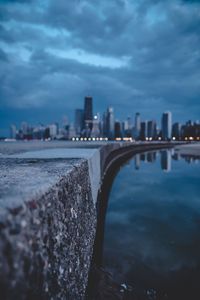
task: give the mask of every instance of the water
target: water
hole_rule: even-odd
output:
[[[171,150],[137,155],[121,168],[114,180],[109,198],[105,227],[103,259],[103,264],[106,270],[110,271],[116,281],[130,285],[135,289],[155,292],[151,299],[171,299],[175,300],[184,299],[190,300],[200,299],[200,162],[189,157],[181,158]]]

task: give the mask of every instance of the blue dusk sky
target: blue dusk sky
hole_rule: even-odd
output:
[[[165,1],[157,0],[0,0],[0,136],[7,133],[9,125],[13,123],[19,125],[23,120],[35,125],[41,122],[45,124],[57,121],[61,123],[66,115],[72,123],[75,108],[82,108],[84,96],[89,95],[93,96],[94,102],[94,110],[101,113],[110,105],[114,107],[116,118],[123,120],[128,116],[134,117],[135,112],[140,111],[142,119],[155,119],[159,121],[163,111],[170,110],[173,114],[173,120],[184,122],[189,119],[196,120],[200,119],[200,1],[172,0]]]

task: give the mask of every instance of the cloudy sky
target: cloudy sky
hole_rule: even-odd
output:
[[[114,106],[117,119],[124,119],[128,116],[134,116],[136,111],[140,111],[143,119],[155,119],[159,121],[161,113],[166,110],[172,110],[174,120],[183,121],[189,119],[200,120],[200,1],[178,0],[59,0],[0,0],[0,135],[5,133],[10,123],[20,124],[21,120],[35,124],[40,122],[47,123],[57,121],[61,122],[65,114],[72,122],[74,109],[83,106],[83,99],[85,95],[93,95],[95,111],[103,112],[109,104]]]

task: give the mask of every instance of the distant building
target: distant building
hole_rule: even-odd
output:
[[[93,121],[93,125],[91,133],[91,137],[94,138],[100,137],[100,115],[99,113],[95,115],[94,116]]]
[[[56,124],[53,124],[49,125],[49,134],[52,139],[55,139],[57,134],[57,125]]]
[[[16,139],[17,134],[17,130],[16,125],[12,124],[11,126],[10,124],[10,138],[12,139]]]
[[[76,109],[75,112],[75,127],[76,135],[79,136],[80,136],[84,126],[84,113],[83,109]]]
[[[135,125],[134,134],[136,139],[140,137],[141,125],[140,114],[138,111],[135,115]]]
[[[45,135],[45,129],[46,129],[44,125],[40,124],[38,126],[33,128],[32,137],[34,139],[42,140],[47,137]],[[49,128],[48,131],[48,136],[47,138],[49,138]]]
[[[177,122],[173,124],[172,129],[172,137],[177,138],[175,139],[180,139],[181,137],[181,124]]]
[[[122,136],[121,127],[121,123],[118,121],[116,121],[115,124],[115,138],[121,138]]]
[[[70,140],[76,136],[76,132],[73,124],[70,124],[69,128],[68,139]]]
[[[114,109],[111,107],[110,106],[107,110],[106,119],[106,126],[107,136],[109,139],[113,139],[114,137],[115,124],[114,113]]]
[[[93,101],[92,97],[87,96],[86,98],[85,96],[84,107],[84,126],[86,129],[86,124],[88,124],[88,126],[90,129],[90,130],[92,129],[93,119]]]
[[[131,117],[128,117],[127,120],[127,125],[126,136],[128,137],[132,137],[133,123]]]
[[[190,139],[192,138],[200,140],[200,124],[198,122],[194,123],[195,122],[187,121],[189,122],[185,122],[187,123],[181,127],[181,137],[184,139]]]
[[[156,127],[156,122],[154,121],[148,121],[147,126],[147,134],[148,138],[155,139],[157,134]]]
[[[21,131],[24,137],[28,134],[28,123],[26,122],[22,122],[21,125]]]
[[[141,122],[141,127],[140,138],[141,140],[145,140],[147,136],[147,122],[145,121],[143,122]]]
[[[171,139],[172,135],[172,116],[171,112],[168,111],[168,112],[163,113],[162,118],[162,139],[165,140]]]

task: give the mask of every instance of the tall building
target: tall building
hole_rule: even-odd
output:
[[[88,124],[88,126],[91,130],[92,129],[93,119],[93,101],[92,97],[88,96],[86,98],[85,96],[84,107],[84,126],[86,129],[86,124]]]
[[[172,129],[172,137],[177,138],[175,139],[179,139],[181,136],[181,124],[177,122],[173,124]]]
[[[111,107],[110,106],[107,110],[106,117],[106,126],[107,136],[109,139],[113,139],[114,138],[115,124],[114,113],[114,109]]]
[[[83,131],[84,123],[84,113],[83,109],[76,109],[75,112],[75,127],[76,135],[81,135],[82,129]]]
[[[141,127],[140,138],[141,140],[145,140],[147,136],[147,122],[145,121],[143,122],[141,122]]]
[[[57,125],[55,124],[50,124],[49,127],[49,134],[52,139],[56,138],[57,132]]]
[[[73,123],[71,123],[69,127],[68,135],[68,139],[70,140],[76,136],[75,128],[74,127]]]
[[[25,136],[28,134],[28,123],[26,122],[22,122],[21,125],[22,134]]]
[[[133,124],[132,121],[131,117],[128,117],[127,120],[127,124],[128,126],[126,134],[127,137],[132,137]]]
[[[115,124],[115,138],[121,138],[122,137],[121,128],[121,123],[118,121],[116,121]]]
[[[11,139],[15,139],[17,134],[17,130],[16,125],[12,124],[11,126],[10,124],[10,137]]]
[[[147,126],[147,134],[148,138],[150,138],[155,139],[157,134],[156,129],[156,122],[154,121],[148,121]]]
[[[162,118],[162,139],[167,140],[167,139],[171,139],[172,127],[172,116],[171,112],[167,111],[168,112],[163,113]]]
[[[135,137],[138,138],[140,137],[141,123],[140,117],[140,113],[138,111],[135,115]]]
[[[100,137],[100,115],[98,112],[95,116],[94,114],[93,125],[91,133],[91,137],[94,138]]]

